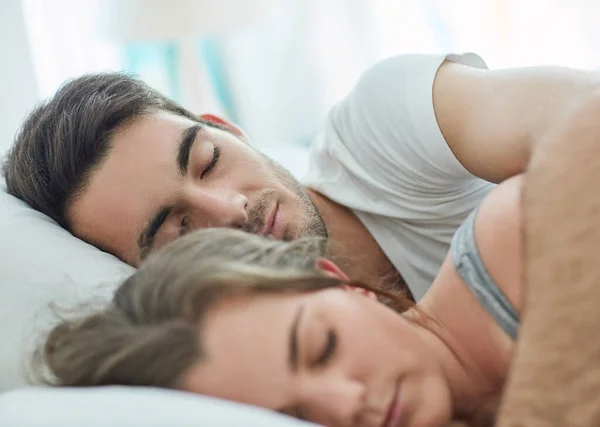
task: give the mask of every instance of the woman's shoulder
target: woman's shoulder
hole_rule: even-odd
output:
[[[482,261],[497,286],[505,295],[519,313],[522,307],[524,263],[523,218],[521,204],[521,198],[523,186],[523,175],[519,175],[505,181],[492,190],[482,203],[478,211],[475,221],[475,238]]]

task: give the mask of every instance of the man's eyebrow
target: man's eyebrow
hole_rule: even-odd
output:
[[[172,206],[162,206],[155,214],[140,234],[138,240],[138,246],[140,253],[140,259],[144,259],[148,255],[153,244],[154,239],[159,229],[170,214],[172,210]],[[176,161],[179,170],[182,175],[186,174],[188,168],[190,151],[196,138],[197,133],[202,129],[203,125],[199,124],[195,124],[183,130],[179,141]]]
[[[172,211],[172,206],[162,206],[156,213],[148,223],[147,225],[140,234],[138,240],[138,246],[140,253],[140,259],[144,259],[149,253],[158,230]]]
[[[304,306],[300,306],[295,316],[290,329],[289,350],[289,366],[292,372],[296,372],[298,368],[298,329],[300,321],[303,311]]]
[[[180,172],[183,176],[187,173],[190,151],[196,138],[197,133],[201,130],[203,126],[199,124],[194,124],[183,131],[180,139],[177,157],[177,164]]]

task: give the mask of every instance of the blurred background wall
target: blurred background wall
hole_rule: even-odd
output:
[[[1,4],[0,17],[0,120],[0,159],[3,151],[12,141],[15,132],[24,115],[39,98],[40,92],[37,87],[37,80],[33,67],[30,45],[27,38],[25,23],[21,7],[20,0],[0,0]]]
[[[8,145],[24,113],[35,101],[50,96],[65,80],[84,73],[105,70],[125,70],[136,74],[198,113],[209,111],[216,112],[242,125],[257,146],[282,149],[307,145],[317,130],[328,109],[351,88],[362,70],[382,58],[404,52],[478,52],[492,68],[549,64],[595,69],[600,68],[600,2],[591,0],[377,0],[0,0],[0,59],[0,150]]]

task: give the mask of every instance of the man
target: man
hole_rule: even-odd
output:
[[[524,171],[532,150],[548,129],[598,86],[598,74],[557,68],[537,68],[489,71],[478,56],[403,55],[385,60],[366,71],[352,92],[331,111],[326,125],[312,148],[310,170],[303,187],[280,167],[253,149],[242,129],[208,114],[200,119],[135,80],[112,74],[83,77],[65,86],[54,98],[34,111],[25,123],[7,162],[6,173],[8,191],[56,220],[75,234],[135,266],[151,251],[198,227],[235,227],[288,240],[306,235],[329,236],[331,256],[352,278],[369,283],[406,285],[416,300],[426,292],[447,252],[454,231],[491,188],[492,184]]]
[[[563,121],[554,126],[540,142],[533,156],[526,176],[523,200],[525,229],[526,291],[524,300],[525,306],[514,359],[498,423],[499,427],[539,426],[547,427],[556,426],[583,427],[600,425],[600,340],[598,336],[600,293],[600,268],[598,252],[600,245],[600,199],[597,186],[600,175],[600,93],[596,93],[578,107]]]

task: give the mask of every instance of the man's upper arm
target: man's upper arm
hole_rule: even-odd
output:
[[[329,123],[334,130],[333,135],[327,137],[327,149],[331,151],[346,152],[361,163],[370,166],[372,173],[392,188],[407,187],[416,192],[421,192],[425,189],[455,193],[458,187],[464,186],[466,181],[473,181],[474,177],[458,161],[441,133],[434,110],[433,99],[433,88],[440,65],[449,61],[468,64],[474,67],[485,67],[484,62],[477,55],[440,55],[408,54],[382,60],[364,72],[350,94],[333,109],[329,117]]]
[[[524,171],[529,159],[532,147],[551,126],[562,119],[600,84],[598,73],[555,67],[533,67],[492,71],[475,68],[447,61],[440,67],[434,83],[433,98],[436,118],[447,143],[457,158],[465,168],[475,175],[492,182],[498,182]]]
[[[564,123],[553,128],[535,150],[526,175],[524,195],[525,251],[525,314],[522,318],[522,324],[498,425],[503,427],[532,426],[562,426],[583,427],[600,425],[600,341],[597,328],[600,323],[600,266],[598,252],[600,245],[600,198],[597,188],[600,172],[600,123],[597,118],[600,114],[600,97],[596,93]]]

